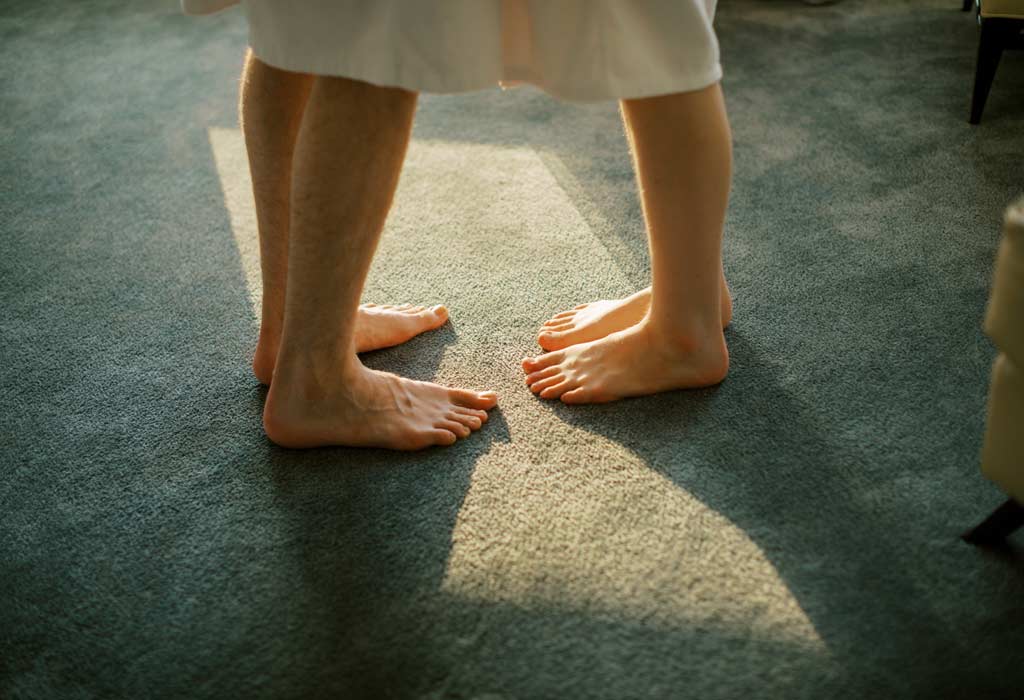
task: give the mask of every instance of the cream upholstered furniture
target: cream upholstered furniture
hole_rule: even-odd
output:
[[[1004,50],[1024,48],[1024,39],[1021,34],[1024,29],[1024,0],[964,0],[963,10],[967,10],[976,3],[978,8],[978,20],[981,28],[975,78],[969,122],[974,125],[979,123],[983,112],[990,88]]]
[[[964,535],[967,541],[978,544],[1000,541],[1024,523],[1024,404],[1024,197],[1006,211],[1003,239],[999,249],[992,289],[985,321],[985,330],[1000,352],[993,365],[988,405],[988,413],[981,460],[983,474],[1000,486],[1011,497],[983,523]]]

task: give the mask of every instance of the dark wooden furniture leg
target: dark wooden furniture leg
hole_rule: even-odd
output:
[[[1024,506],[1011,498],[1001,505],[987,518],[980,524],[963,534],[962,538],[968,543],[978,545],[989,545],[999,543],[1016,530],[1024,525]]]
[[[1023,20],[1004,18],[981,18],[981,29],[975,78],[969,122],[973,124],[979,124],[983,112],[990,88],[1004,49],[1018,49],[1024,47],[1024,42],[1021,38],[1021,30],[1024,25]]]
[[[969,11],[974,5],[974,0],[963,0],[962,11]]]

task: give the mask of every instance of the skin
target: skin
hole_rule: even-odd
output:
[[[496,402],[496,395],[412,381],[364,367],[356,354],[368,343],[390,342],[359,331],[361,317],[423,314],[426,308],[358,306],[359,297],[394,193],[410,135],[417,94],[341,78],[301,76],[286,94],[305,109],[271,116],[268,130],[279,136],[262,141],[258,124],[245,127],[252,162],[277,162],[277,170],[289,175],[276,181],[253,164],[255,191],[267,191],[261,229],[265,284],[284,291],[283,307],[278,311],[273,300],[265,309],[256,365],[272,357],[272,384],[264,411],[264,426],[271,440],[286,447],[341,445],[415,449],[452,442],[479,428]],[[731,138],[719,85],[702,90],[622,102],[623,116],[633,152],[651,250],[653,286],[624,301],[580,306],[549,326],[551,333],[585,331],[595,337],[522,362],[528,386],[538,395],[571,403],[601,402],[673,389],[708,386],[724,380],[730,363],[722,329],[731,316],[731,302],[722,272],[721,241],[731,176]],[[248,118],[266,98],[246,99],[260,93],[257,86],[243,89],[243,112]],[[263,226],[279,233],[264,242]],[[579,332],[568,339],[582,340],[587,335]],[[286,194],[279,180],[291,182]]]
[[[298,76],[305,88],[288,87],[286,95],[306,102],[296,125],[291,112],[267,132],[294,131],[294,145],[288,157],[287,140],[261,142],[260,126],[253,124],[253,113],[267,107],[273,121],[274,109],[260,103],[274,100],[257,83],[243,88],[243,113],[247,118],[246,137],[255,156],[254,183],[258,199],[264,186],[274,207],[288,207],[286,253],[282,254],[281,234],[260,249],[269,253],[264,263],[265,282],[285,288],[280,329],[272,370],[272,379],[264,410],[264,427],[270,440],[284,447],[303,448],[329,445],[368,446],[407,450],[450,444],[480,428],[498,399],[493,392],[480,392],[415,381],[367,368],[359,361],[361,314],[414,315],[422,312],[359,305],[359,298],[396,188],[409,139],[417,94],[336,77]],[[289,192],[260,170],[260,158],[269,153],[284,159],[276,162],[288,172]],[[282,230],[284,214],[263,211],[268,230]],[[268,327],[260,338],[269,342],[276,312],[272,301],[262,320]]]
[[[241,80],[240,113],[252,178],[259,237],[263,295],[259,337],[253,359],[253,370],[258,380],[266,385],[271,383],[282,334],[288,273],[288,257],[293,165],[293,158],[303,116],[316,76],[276,69],[262,62],[248,51]],[[355,323],[356,352],[364,352],[400,344],[423,332],[443,325],[449,319],[445,306],[384,305],[364,304],[357,311]]]
[[[652,259],[652,284],[645,311],[639,316],[644,293],[616,304],[583,305],[548,327],[550,333],[561,333],[556,342],[581,341],[523,361],[527,385],[540,397],[571,403],[596,403],[669,390],[710,386],[725,379],[730,362],[722,328],[731,318],[731,303],[722,270],[721,243],[731,179],[731,138],[720,86],[716,84],[702,90],[633,100],[623,100],[621,105],[639,182]]]
[[[569,346],[602,338],[614,332],[628,328],[642,321],[650,308],[651,287],[647,287],[625,298],[610,300],[602,300],[578,305],[572,309],[557,313],[545,322],[538,333],[538,344],[544,349],[550,351],[562,349]],[[732,304],[731,295],[723,275],[722,284],[722,323],[723,329],[729,325],[732,315]]]

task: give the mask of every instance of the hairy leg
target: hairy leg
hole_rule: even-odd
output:
[[[283,328],[287,275],[293,155],[301,121],[315,76],[276,69],[260,61],[250,50],[246,55],[241,84],[240,115],[250,166],[259,236],[263,293],[260,332],[253,360],[254,373],[261,382],[270,384]],[[363,305],[357,314],[356,329],[357,350],[361,352],[399,344],[422,332],[442,325],[447,319],[447,311],[442,305],[430,308],[406,306],[402,307]]]
[[[648,311],[639,322],[601,338],[525,360],[523,364],[531,390],[545,398],[560,398],[567,403],[599,402],[673,389],[706,386],[720,382],[728,372],[728,355],[723,333],[723,288],[721,242],[731,177],[731,138],[720,88],[718,84],[696,91],[621,102],[635,160],[651,252],[653,280]]]
[[[375,446],[397,449],[417,449],[437,444],[449,444],[479,428],[496,401],[496,395],[412,381],[366,368],[358,359],[355,332],[360,294],[396,188],[409,139],[417,94],[400,89],[383,88],[350,79],[320,76],[315,79],[297,137],[293,164],[287,285],[280,347],[264,412],[264,426],[270,440],[285,447],[311,447],[323,445]]]

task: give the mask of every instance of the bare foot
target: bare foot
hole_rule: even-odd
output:
[[[400,450],[416,450],[435,445],[449,445],[478,429],[487,419],[487,410],[496,406],[497,398],[493,392],[480,392],[449,388],[431,383],[410,380],[391,374],[367,369],[354,356],[345,369],[319,374],[308,364],[298,364],[289,369],[279,369],[280,376],[271,386],[266,402],[263,419],[266,433],[273,442],[283,447],[304,448],[333,445],[359,447],[377,447]]]
[[[650,305],[651,288],[648,287],[628,297],[616,300],[602,300],[580,305],[571,310],[560,312],[544,323],[538,335],[538,342],[541,347],[550,351],[603,338],[611,333],[628,328],[638,323],[645,317]],[[730,291],[723,277],[722,284],[722,328],[729,325],[732,315],[732,304]]]
[[[357,352],[365,352],[399,345],[424,332],[444,325],[448,318],[448,309],[440,305],[429,308],[407,304],[401,305],[378,305],[370,303],[358,307],[355,335]],[[271,383],[280,337],[261,330],[253,361],[254,374],[260,382],[267,385]]]
[[[721,382],[728,372],[729,361],[724,336],[720,330],[688,343],[671,342],[657,333],[646,320],[597,340],[576,345],[523,361],[526,381],[533,393],[548,399],[560,398],[565,404],[598,403],[675,389],[706,387]]]

